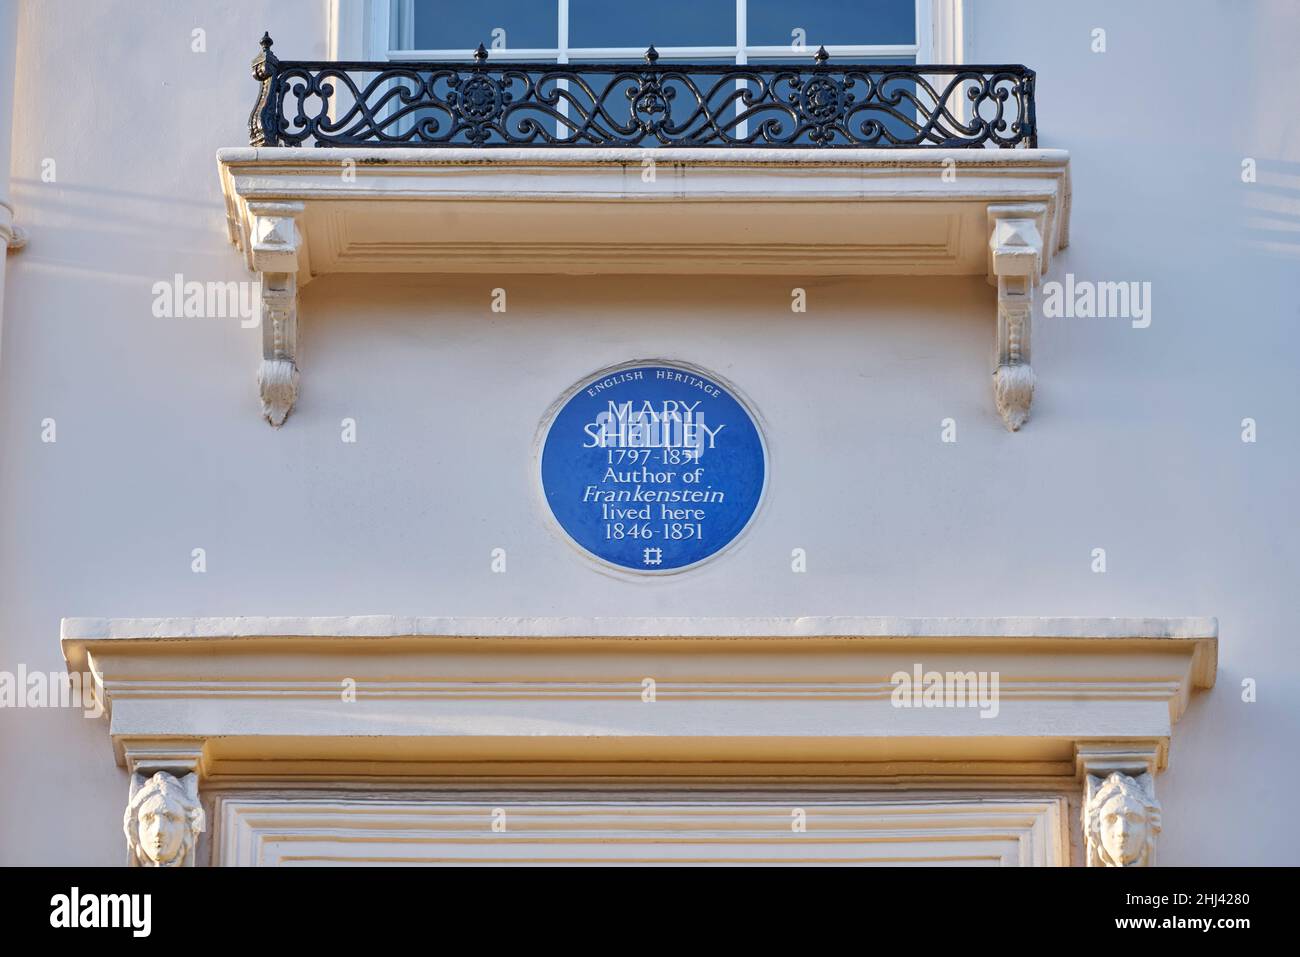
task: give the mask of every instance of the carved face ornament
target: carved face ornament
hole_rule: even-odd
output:
[[[1147,812],[1142,803],[1121,792],[1101,808],[1100,817],[1101,839],[1108,856],[1120,866],[1129,866],[1141,858],[1148,840]]]
[[[1154,860],[1155,838],[1161,827],[1159,805],[1151,793],[1146,777],[1136,778],[1115,771],[1103,780],[1093,775],[1088,778],[1088,795],[1083,814],[1089,866],[1131,867],[1152,865]]]
[[[157,792],[140,806],[138,813],[138,830],[141,849],[150,860],[162,867],[178,859],[183,846],[185,833],[188,826],[184,809],[175,801],[162,792]]]
[[[142,774],[133,774],[130,796],[124,817],[123,824],[133,865],[149,867],[181,867],[193,865],[195,841],[206,825],[197,791],[197,776],[191,773],[179,779],[166,772],[158,772],[146,779]]]

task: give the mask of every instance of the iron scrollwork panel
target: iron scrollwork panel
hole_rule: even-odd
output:
[[[641,64],[489,64],[481,46],[472,63],[388,63],[281,61],[271,53],[269,36],[252,70],[262,86],[249,123],[252,145],[471,147],[512,146],[840,147],[1035,147],[1034,72],[1022,66],[830,65],[823,49],[810,64],[661,64],[652,46]]]

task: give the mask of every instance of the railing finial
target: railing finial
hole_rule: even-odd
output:
[[[814,59],[818,66],[824,65],[830,56],[823,45],[815,52]]]
[[[270,146],[279,145],[279,114],[273,89],[279,69],[279,60],[271,50],[272,42],[269,32],[265,31],[259,43],[262,51],[252,61],[252,75],[260,84],[259,96],[248,122],[251,146]]]
[[[474,60],[478,64],[484,63],[488,57],[488,52],[481,42],[480,42],[473,55]]]
[[[645,52],[644,57],[646,63],[652,65],[656,63],[660,55],[652,43]]]

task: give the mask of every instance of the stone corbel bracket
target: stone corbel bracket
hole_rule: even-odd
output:
[[[311,277],[306,258],[306,247],[298,221],[306,207],[300,202],[254,201],[247,204],[247,235],[240,238],[249,268],[259,274],[263,356],[258,376],[263,415],[274,428],[282,425],[296,402],[299,384],[297,360],[297,289]]]
[[[12,206],[2,198],[0,198],[0,244],[4,253],[17,252],[26,247],[27,239],[26,232],[14,222],[14,211]]]
[[[1081,782],[1086,782],[1088,776],[1105,776],[1114,772],[1121,772],[1133,777],[1144,775],[1153,776],[1168,765],[1168,749],[1167,742],[1154,739],[1148,742],[1137,741],[1095,742],[1080,743],[1076,747],[1076,775]]]
[[[1047,208],[1040,204],[994,205],[988,208],[989,237],[988,278],[997,288],[998,304],[994,392],[998,411],[1009,431],[1018,431],[1028,418],[1036,380],[1030,360],[1034,289],[1040,281],[1044,268],[1044,235],[1046,228]]]
[[[124,764],[129,772],[148,776],[163,770],[178,777],[192,773],[198,774],[202,779],[207,773],[203,738],[150,739],[146,738],[137,738],[123,743],[122,754]]]

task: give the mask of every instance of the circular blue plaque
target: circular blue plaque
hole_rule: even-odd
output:
[[[706,560],[730,545],[750,523],[762,498],[767,478],[766,448],[755,419],[742,402],[716,378],[687,366],[656,361],[614,368],[578,385],[561,405],[546,429],[539,468],[544,497],[558,525],[587,554],[619,568],[651,573],[679,571]]]

